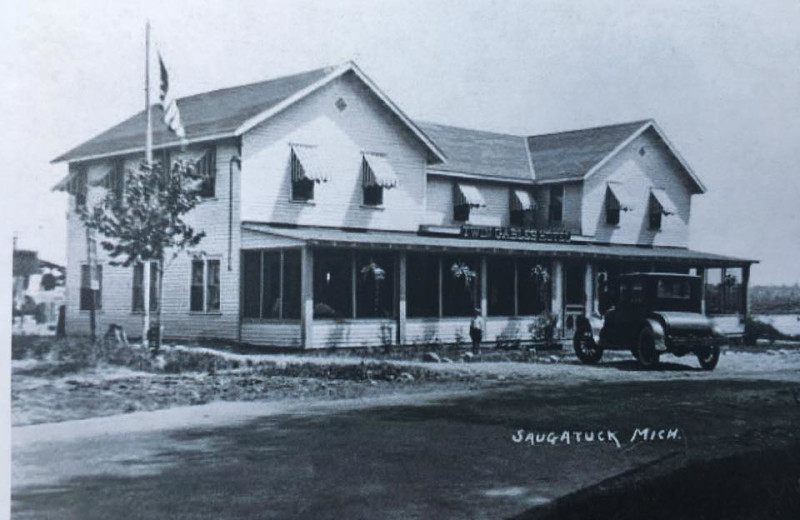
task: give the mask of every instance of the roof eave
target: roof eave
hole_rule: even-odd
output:
[[[78,162],[92,160],[103,159],[112,157],[142,153],[145,151],[145,147],[141,146],[97,154],[79,155],[71,156],[71,151],[61,155],[55,159],[51,160],[51,164],[56,164],[62,162]],[[236,137],[233,131],[188,138],[186,141],[176,140],[158,144],[153,146],[152,150],[160,150],[173,147],[214,141]]]

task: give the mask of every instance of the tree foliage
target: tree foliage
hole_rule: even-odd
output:
[[[100,243],[111,259],[109,263],[115,265],[129,266],[138,262],[152,260],[163,261],[168,251],[175,255],[187,249],[198,245],[205,235],[204,231],[197,231],[183,219],[201,200],[200,191],[202,180],[192,164],[184,161],[176,161],[167,173],[158,162],[151,166],[142,163],[138,170],[127,170],[124,175],[123,190],[119,194],[110,189],[101,201],[83,210],[81,216],[88,228],[97,231],[100,236]]]

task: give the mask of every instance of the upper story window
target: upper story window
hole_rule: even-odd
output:
[[[468,222],[471,210],[487,206],[485,200],[476,186],[458,183],[454,184],[454,205],[453,220],[457,222]]]
[[[511,226],[520,227],[532,227],[535,223],[535,213],[536,205],[529,191],[520,189],[515,189],[511,191],[510,209],[510,217],[509,222]]]
[[[364,153],[362,157],[362,175],[363,205],[368,206],[379,207],[383,205],[383,193],[385,189],[391,189],[398,186],[399,180],[386,156],[379,154]]]
[[[605,220],[607,225],[618,225],[620,221],[620,216],[621,212],[631,211],[633,207],[630,201],[631,197],[619,182],[609,182],[607,186],[605,202]]]
[[[328,177],[321,161],[319,160],[316,147],[306,145],[292,144],[291,149],[290,169],[291,171],[291,200],[299,202],[309,202],[314,200],[314,191],[315,184],[319,184],[328,181]]]
[[[199,190],[200,196],[204,198],[211,198],[215,197],[215,190],[217,169],[216,158],[216,149],[213,145],[204,153],[202,157],[195,162],[196,173],[201,177],[202,181]]]
[[[662,216],[667,216],[675,214],[676,210],[666,193],[663,189],[652,188],[650,192],[648,217],[649,221],[649,229],[656,231],[661,229],[662,225]]]
[[[114,160],[112,167],[103,179],[102,185],[111,193],[116,200],[121,201],[122,202],[125,184],[125,164],[124,159],[119,158]]]
[[[560,223],[563,219],[563,209],[564,185],[556,185],[550,187],[549,192],[548,221],[551,223]]]
[[[76,169],[69,181],[67,188],[69,193],[75,197],[75,209],[78,210],[84,208],[87,200],[88,186],[88,175],[86,166],[82,164],[75,166]]]

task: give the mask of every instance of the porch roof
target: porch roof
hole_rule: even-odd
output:
[[[672,247],[651,247],[570,242],[564,243],[461,238],[456,236],[441,236],[421,235],[414,232],[385,231],[314,227],[286,227],[254,222],[244,222],[243,232],[269,235],[279,238],[285,244],[287,239],[301,245],[356,248],[389,249],[427,251],[452,251],[495,254],[510,253],[524,255],[594,258],[598,259],[664,262],[687,264],[699,267],[720,267],[749,265],[758,261]],[[249,240],[250,245],[258,242]]]

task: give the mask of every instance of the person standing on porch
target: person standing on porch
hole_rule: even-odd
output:
[[[484,321],[482,317],[480,308],[474,308],[474,315],[470,323],[470,336],[472,343],[472,351],[476,356],[480,351],[480,344],[482,339],[484,326]]]

